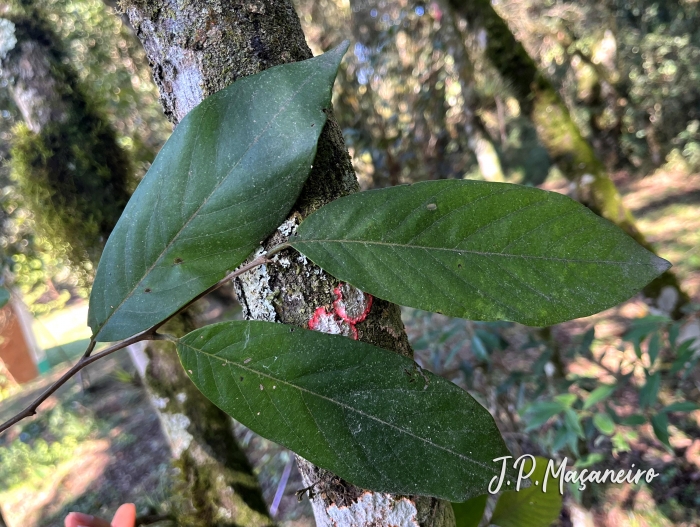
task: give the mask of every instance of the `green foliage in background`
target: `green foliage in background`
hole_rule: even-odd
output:
[[[18,437],[12,439],[5,435],[0,438],[0,491],[5,491],[24,485],[30,486],[38,480],[44,478],[54,470],[59,463],[73,459],[80,444],[91,436],[96,428],[96,424],[92,418],[76,409],[81,406],[71,406],[69,401],[44,412],[35,420],[23,427]]]

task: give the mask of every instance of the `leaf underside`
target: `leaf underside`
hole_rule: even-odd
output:
[[[509,453],[489,412],[464,391],[450,382],[419,369],[412,360],[380,348],[350,339],[267,322],[250,321],[220,323],[197,330],[180,339],[177,348],[183,366],[197,387],[221,409],[260,435],[284,445],[315,464],[331,471],[357,486],[383,492],[431,495],[458,502],[485,493],[490,479],[499,473],[500,465],[491,460]]]
[[[568,197],[555,193],[512,184],[457,180],[442,180],[358,193],[335,201],[315,212],[300,225],[291,244],[318,265],[336,277],[380,298],[403,305],[474,320],[508,320],[530,325],[549,325],[595,313],[624,301],[669,267],[669,263],[643,248],[618,228]]]
[[[274,67],[259,74],[241,79],[206,99],[183,119],[162,149],[131,199],[108,241],[97,271],[90,300],[89,324],[97,341],[114,341],[132,336],[157,324],[240,265],[251,253],[285,218],[294,204],[311,169],[318,138],[325,123],[336,71],[348,44],[344,44],[324,55],[305,61]]]

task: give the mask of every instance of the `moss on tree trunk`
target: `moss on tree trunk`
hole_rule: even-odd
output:
[[[128,200],[132,169],[129,158],[116,142],[116,135],[97,106],[90,100],[71,67],[65,63],[60,43],[38,10],[26,14],[4,15],[7,32],[3,37],[5,43],[15,42],[0,60],[0,72],[25,122],[14,128],[11,152],[11,173],[26,207],[32,211],[38,231],[48,239],[55,251],[68,257],[74,267],[89,279],[91,265],[96,263],[107,238]]]
[[[199,0],[183,3],[172,0],[147,1],[126,0],[123,4],[151,62],[166,113],[175,124],[199,101],[240,78],[279,64],[307,59],[312,56],[307,45],[295,10],[289,0],[255,0],[243,3],[231,0]],[[288,250],[275,256],[275,263],[257,269],[241,277],[236,284],[237,294],[248,318],[281,322],[306,327],[317,308],[332,305],[336,281],[293,250]],[[399,503],[408,504],[406,523],[445,527],[455,524],[450,503],[430,498],[407,498],[364,491],[300,459],[301,474],[313,490],[312,504],[318,525],[332,525],[332,513],[340,506],[348,506],[358,526],[379,524]],[[330,111],[329,119],[321,135],[312,171],[288,221],[261,247],[260,251],[287,238],[301,219],[324,204],[358,189],[356,178],[338,125]],[[366,319],[356,327],[360,339],[406,355],[412,355],[397,306],[377,300]]]

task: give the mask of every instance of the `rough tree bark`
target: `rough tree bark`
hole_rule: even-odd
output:
[[[485,54],[500,74],[509,84],[521,107],[522,112],[530,117],[535,125],[541,142],[566,177],[578,185],[579,200],[603,217],[613,222],[644,246],[653,251],[651,245],[637,228],[633,215],[624,205],[618,190],[588,141],[584,138],[561,97],[493,7],[490,0],[448,0],[454,11],[466,19],[469,31],[476,32],[483,31],[485,44]],[[658,308],[679,317],[680,307],[688,302],[689,298],[681,288],[677,278],[671,271],[667,271],[643,289],[644,294],[653,300]]]
[[[151,62],[165,112],[173,123],[177,123],[201,100],[240,78],[279,64],[302,60],[312,56],[304,37],[296,12],[289,0],[195,0],[185,3],[174,0],[124,0],[123,4]],[[310,497],[318,526],[418,525],[447,527],[454,525],[454,516],[449,503],[436,499],[382,494],[359,489],[301,459],[297,459],[304,481],[311,487]],[[281,322],[307,327],[316,310],[330,307],[335,298],[334,290],[338,283],[293,250],[276,255],[274,263],[257,269],[242,277],[236,284],[237,294],[248,318]],[[258,254],[287,238],[302,218],[329,201],[357,190],[358,186],[340,130],[330,110],[329,120],[321,136],[310,176],[289,219],[259,249]],[[376,299],[368,316],[356,329],[360,339],[409,356],[412,352],[403,328],[398,307]],[[356,291],[343,289],[350,308],[363,310],[368,297]],[[328,318],[329,325],[337,332],[349,334],[351,329]]]
[[[126,155],[117,144],[115,134],[100,114],[89,104],[73,70],[64,62],[59,42],[36,10],[31,16],[19,15],[0,18],[0,74],[7,83],[28,128],[22,146],[26,151],[24,157],[34,155],[35,163],[22,163],[20,170],[38,186],[44,185],[41,195],[52,195],[52,203],[29,203],[35,213],[41,214],[43,207],[51,206],[62,213],[58,217],[75,214],[75,209],[68,208],[77,199],[92,201],[96,207],[104,200],[114,209],[113,199],[123,207],[128,198],[126,183],[131,168]],[[176,504],[178,525],[209,526],[264,526],[272,524],[255,476],[245,456],[236,443],[229,417],[206,399],[186,377],[173,350],[162,345],[149,347],[140,365],[143,376],[173,450],[180,473],[179,494],[188,498]],[[70,241],[79,241],[96,268],[103,243],[120,215],[118,208],[113,215],[104,217],[99,239],[74,226]],[[76,165],[67,152],[80,152],[79,157],[92,162],[71,186],[60,180],[55,188],[45,187],[53,181],[36,178],[36,171],[50,169],[58,174],[72,176],[70,164]],[[192,328],[188,318],[182,317],[170,328],[174,334]],[[47,153],[45,145],[60,143],[71,145],[71,149],[51,150]],[[90,178],[109,183],[92,188]]]

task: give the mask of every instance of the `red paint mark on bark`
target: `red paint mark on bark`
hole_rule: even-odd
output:
[[[341,334],[357,340],[359,335],[355,326],[366,318],[372,308],[373,297],[347,284],[340,283],[333,291],[337,299],[333,302],[332,311],[325,307],[318,307],[309,321],[310,329],[332,334]]]

